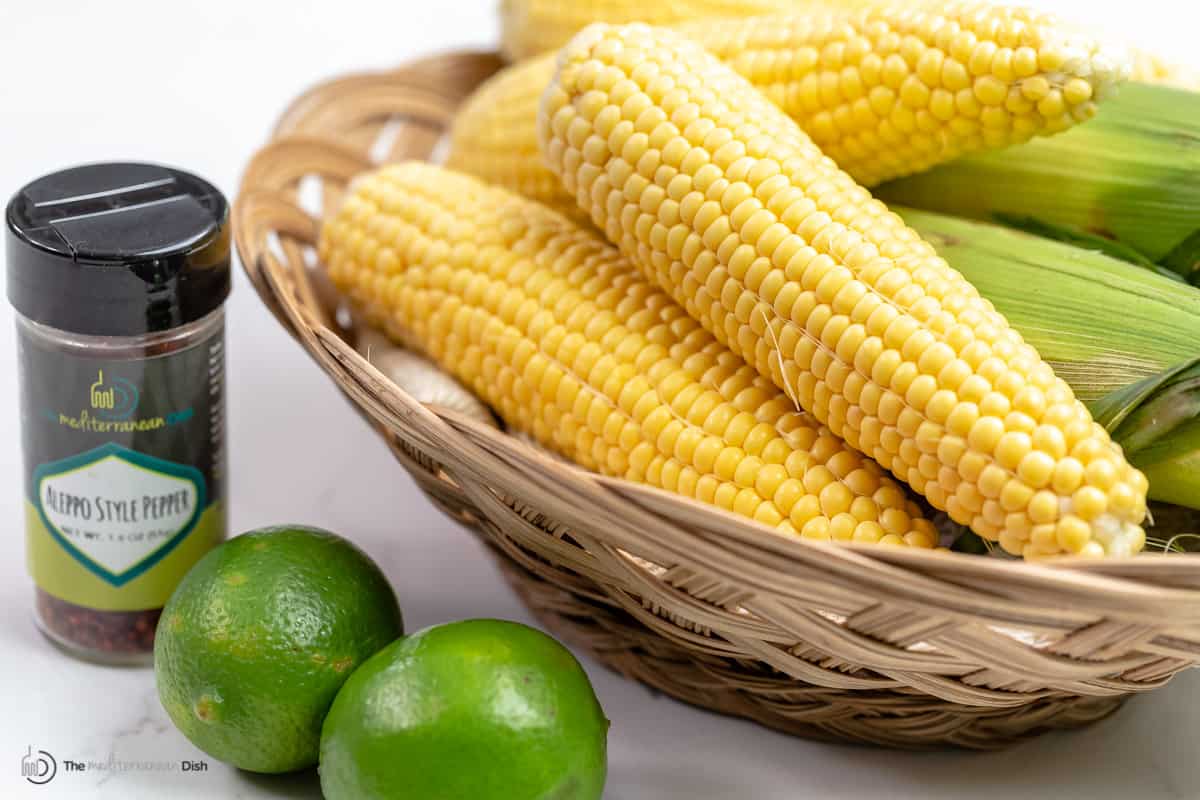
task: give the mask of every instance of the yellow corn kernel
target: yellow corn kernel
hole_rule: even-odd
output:
[[[1067,457],[1057,461],[1054,467],[1051,486],[1058,495],[1071,495],[1081,485],[1085,472],[1083,465],[1075,458]],[[1105,488],[1114,488],[1111,484]]]
[[[1010,478],[1001,491],[1000,500],[1001,505],[1006,511],[1013,512],[1027,507],[1034,495],[1034,490],[1019,479]]]
[[[1090,541],[1091,537],[1090,527],[1086,521],[1076,516],[1067,516],[1058,521],[1054,528],[1056,540],[1062,550],[1072,553],[1080,553]]]
[[[852,529],[851,534],[852,540],[859,543],[870,544],[878,544],[886,535],[883,529],[877,522],[869,521],[865,521],[860,523]],[[914,531],[907,535],[914,537],[914,540],[921,541],[915,538],[924,535]],[[903,539],[903,543],[909,543],[909,539]]]
[[[1038,451],[1028,452],[1020,461],[1017,470],[1018,475],[1025,484],[1035,489],[1043,488],[1050,483],[1056,466],[1055,459],[1046,453]]]
[[[1076,491],[1072,497],[1073,509],[1075,513],[1085,520],[1090,521],[1095,519],[1107,511],[1107,495],[1101,490],[1092,486],[1085,486]]]
[[[807,414],[780,412],[793,407],[786,394],[707,333],[617,250],[592,231],[541,205],[459,173],[426,164],[404,163],[365,175],[321,232],[320,256],[334,282],[372,323],[428,355],[496,409],[509,427],[534,436],[540,443],[591,469],[644,482],[722,507],[786,532],[848,528],[846,539],[861,521],[846,510],[869,516],[892,512],[908,521],[900,534],[919,532],[920,512],[896,483]],[[764,423],[734,406],[736,398],[761,397]]]
[[[1119,480],[1118,466],[1114,461],[1105,459],[1097,459],[1088,464],[1086,471],[1086,477],[1088,484],[1104,491],[1111,489]]]
[[[594,0],[590,13],[560,0],[508,0],[513,7],[536,7],[543,15],[570,18],[569,29],[583,28],[582,18],[591,13],[591,21],[672,23],[745,77],[796,120],[821,149],[862,185],[869,186],[924,170],[982,148],[1007,146],[1059,131],[1057,120],[1075,121],[1075,111],[1086,116],[1122,80],[1129,68],[1128,54],[1080,36],[1053,17],[1016,7],[962,0],[920,6],[898,0],[848,3],[843,0],[804,0],[804,9],[795,11],[796,0],[689,0],[660,3],[629,0]],[[552,53],[507,68],[480,87],[455,116],[446,163],[582,218],[577,205],[540,161],[535,128],[539,100],[555,69]],[[1027,77],[993,58],[1001,31],[1019,24],[1026,42],[1018,60]],[[627,164],[651,181],[657,168],[681,169],[687,148],[683,142],[661,150],[661,163]],[[967,60],[950,58],[940,32],[953,28],[971,34]],[[1031,99],[1015,109],[1004,108],[1009,97],[1039,92],[1043,86],[1056,98],[1044,110]],[[656,103],[668,99],[679,87],[662,80],[645,82],[646,97]],[[594,119],[599,136],[624,135],[614,110]],[[617,88],[619,73],[602,71],[588,77],[590,88],[603,92]],[[693,6],[724,7],[732,18],[714,22],[707,11],[686,24]],[[748,16],[736,8],[751,5],[776,7],[773,16]],[[987,68],[972,79],[968,89],[965,64],[977,61]],[[1070,53],[1067,60],[1047,58],[1052,67],[1040,67],[1040,53]],[[976,119],[989,128],[988,137],[980,136]],[[906,43],[907,53],[896,50],[899,41]],[[898,125],[903,135],[885,133]],[[585,162],[594,154],[580,150]],[[686,120],[674,121],[681,132]]]
[[[1093,542],[1109,555],[1131,553],[1144,515],[1145,480],[1123,458],[1104,430],[1090,421],[1068,388],[977,291],[910,229],[830,161],[794,121],[728,66],[679,33],[637,25],[618,27],[595,25],[575,37],[561,53],[554,78],[544,94],[537,127],[545,160],[608,237],[710,332],[773,381],[836,434],[859,447],[957,519],[1016,554],[1025,553],[1029,523],[1050,524],[1071,514],[1087,521]],[[1032,449],[1031,425],[1055,425],[1062,435],[1038,437],[1085,467],[1099,459],[1112,460],[1121,479],[1106,491],[1090,485],[1062,495],[1048,487],[1066,456]],[[925,375],[958,397],[942,424],[906,402],[906,393]],[[957,460],[922,470],[919,440],[936,440],[940,431],[965,445]],[[772,266],[755,291],[739,280],[734,273],[757,258]],[[642,198],[659,190],[675,198],[681,213],[664,217]],[[1006,510],[1003,528],[981,515],[987,498],[999,487],[1004,501],[988,511],[994,521]],[[834,476],[814,468],[804,485],[819,494]],[[952,349],[958,358],[923,361],[923,354],[939,344]],[[1015,417],[1012,399],[995,387],[1015,392],[1033,386],[1041,396],[1027,392]],[[1006,492],[990,465],[1029,490]],[[683,154],[675,168],[660,165],[667,151]],[[959,364],[955,385],[941,383],[950,364]],[[1123,485],[1134,500],[1107,501]],[[792,254],[781,267],[774,258],[781,249]],[[767,319],[754,328],[748,308]],[[857,388],[858,405],[844,391],[849,383]],[[844,336],[854,336],[853,347],[841,347]],[[673,250],[662,242],[689,242]],[[886,531],[890,511],[879,516]]]
[[[800,536],[804,538],[818,540],[829,540],[831,537],[830,529],[831,525],[830,520],[823,517],[815,517],[806,522],[801,529]]]

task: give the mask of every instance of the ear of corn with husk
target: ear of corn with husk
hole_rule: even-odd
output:
[[[715,336],[771,379],[852,446],[870,455],[956,520],[1015,554],[1035,557],[1066,553],[1125,556],[1142,549],[1146,480],[1125,458],[1068,387],[992,306],[923,240],[835,165],[789,117],[728,66],[682,35],[641,25],[597,25],[585,29],[564,48],[538,114],[539,139],[547,162],[599,228]]]
[[[892,207],[991,302],[1066,381],[1123,448],[1127,459],[1149,477],[1151,499],[1200,508],[1200,368],[1196,355],[1200,341],[1200,291],[1106,255],[994,225],[923,211]]]
[[[914,207],[997,221],[1101,251],[1145,267],[1173,274],[1194,283],[1200,282],[1200,93],[1131,83],[1103,108],[1094,120],[1053,138],[1035,140],[1008,150],[974,154],[920,175],[885,184],[876,190],[881,199]]]

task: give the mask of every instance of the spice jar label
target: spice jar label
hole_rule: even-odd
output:
[[[36,468],[34,476],[34,501],[48,532],[63,548],[93,573],[114,586],[121,586],[155,565],[193,529],[205,504],[204,478],[197,469],[147,456],[111,443],[82,454]]]
[[[223,472],[223,338],[220,325],[188,346],[98,357],[90,352],[58,347],[28,326],[20,327],[19,362],[22,373],[23,427],[29,470],[26,474],[26,525],[29,568],[38,588],[56,599],[86,608],[110,611],[135,611],[160,608],[188,569],[224,537]]]

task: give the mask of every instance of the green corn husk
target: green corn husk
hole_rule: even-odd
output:
[[[922,174],[887,183],[875,191],[883,201],[998,222],[1101,252],[1200,284],[1200,93],[1143,84],[1129,84],[1104,104],[1094,119],[1054,137],[1038,138],[1017,147],[971,155]]]
[[[1200,358],[1194,358],[1177,366],[1111,394],[1089,406],[1097,420],[1108,428],[1125,449],[1127,458],[1145,473],[1151,484],[1150,496],[1155,499],[1190,507],[1200,507]]]
[[[1200,290],[1099,253],[998,226],[934,213],[894,207],[906,222],[933,244],[948,262],[978,288],[1071,387],[1124,448],[1130,461],[1148,474],[1152,499],[1200,509],[1200,332]]]

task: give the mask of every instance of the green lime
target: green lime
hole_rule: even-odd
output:
[[[402,616],[393,591],[379,568],[358,547],[327,531],[303,527],[266,528],[238,536],[209,553],[190,570],[167,603],[155,637],[155,669],[160,700],[175,724],[197,747],[217,759],[250,771],[272,773],[291,771],[316,764],[323,719],[340,687],[360,664],[403,633]]]
[[[605,783],[607,722],[585,672],[569,651],[551,637],[521,624],[492,620],[473,620],[432,627],[389,645],[357,670],[338,694],[322,732],[320,771],[322,789],[327,800],[599,800]]]

